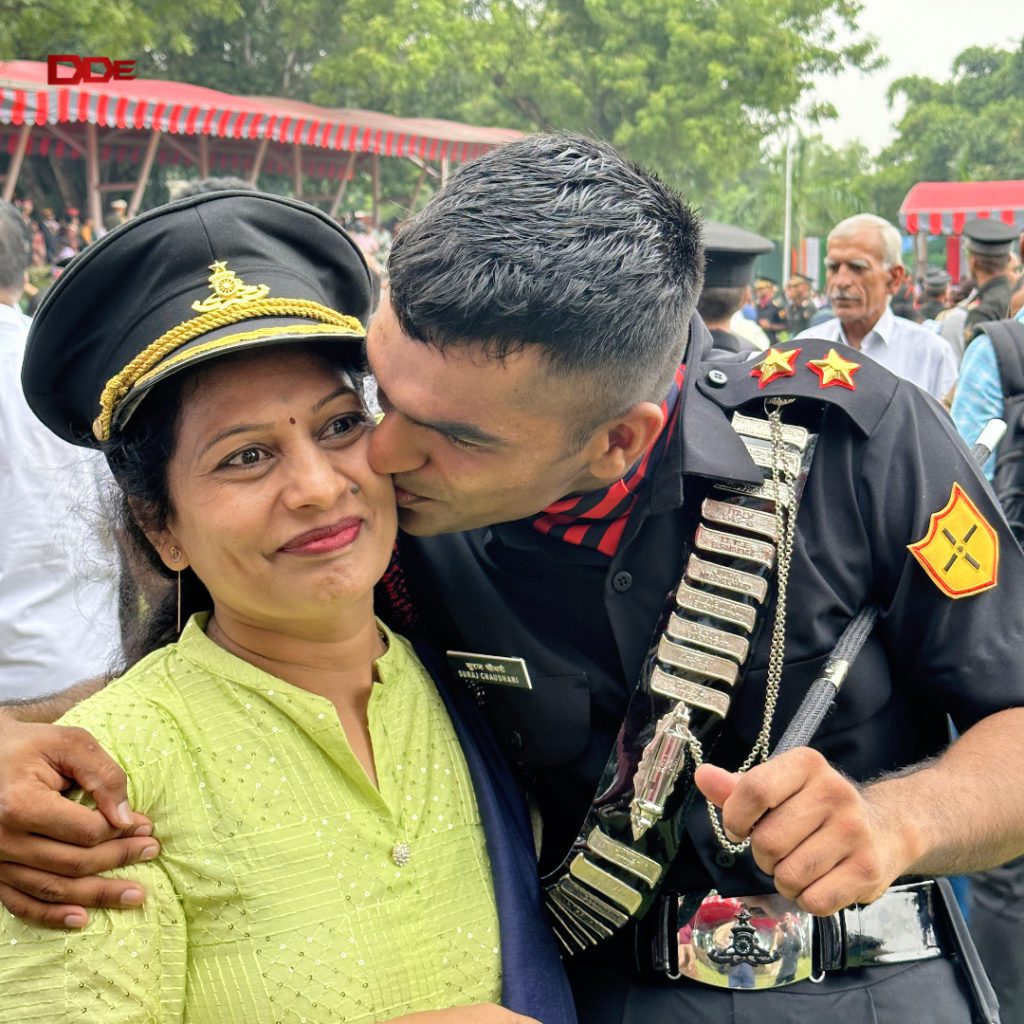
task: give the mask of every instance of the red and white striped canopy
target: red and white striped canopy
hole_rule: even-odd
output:
[[[961,235],[965,221],[973,217],[998,219],[1024,232],[1024,180],[1008,181],[962,182],[920,182],[909,191],[900,208],[900,223],[905,231],[912,234],[922,230],[934,235]]]
[[[319,150],[321,158],[340,153],[364,153],[456,162],[467,161],[523,134],[515,130],[473,126],[445,120],[395,117],[372,111],[324,108],[287,99],[235,96],[185,83],[142,79],[70,86],[47,85],[47,65],[43,62],[13,61],[0,64],[0,125],[72,125],[89,123],[121,132],[106,156],[137,161],[147,131],[156,130],[175,136],[200,136],[241,142],[262,140]],[[30,152],[50,151],[61,142],[43,133],[32,139]],[[246,159],[230,159],[230,149],[225,156],[237,171]],[[7,147],[12,151],[16,136],[11,132]],[[74,145],[64,155],[75,157]]]

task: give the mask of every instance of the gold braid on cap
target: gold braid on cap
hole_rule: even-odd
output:
[[[213,330],[243,321],[266,316],[295,316],[340,328],[359,336],[365,335],[365,328],[357,318],[340,313],[312,300],[280,298],[266,298],[270,288],[265,285],[248,286],[221,260],[210,266],[209,286],[213,294],[201,301],[194,302],[191,307],[201,314],[177,325],[150,344],[119,372],[109,379],[100,396],[100,413],[93,423],[93,434],[100,441],[109,440],[113,416],[118,406],[136,384],[173,352],[185,344]],[[255,336],[263,332],[251,332]]]

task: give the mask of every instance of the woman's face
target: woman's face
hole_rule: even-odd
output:
[[[186,395],[180,414],[177,442],[168,473],[172,512],[165,532],[156,539],[163,561],[174,571],[183,564],[169,560],[170,547],[177,547],[213,596],[217,616],[311,637],[331,628],[341,607],[372,599],[372,589],[387,567],[396,535],[395,499],[390,478],[372,473],[367,462],[367,442],[372,425],[347,380],[317,357],[297,349],[281,348],[212,366]]]

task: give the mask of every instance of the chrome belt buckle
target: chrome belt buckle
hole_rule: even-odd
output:
[[[777,894],[735,897],[722,897],[713,893],[704,899],[691,920],[678,929],[679,974],[675,977],[684,977],[703,984],[738,990],[761,990],[788,985],[811,978],[813,965],[813,918],[793,902]]]

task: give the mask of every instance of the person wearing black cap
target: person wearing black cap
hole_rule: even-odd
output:
[[[787,327],[791,338],[810,326],[811,318],[819,311],[811,296],[812,279],[807,275],[797,271],[790,278],[786,286],[786,296],[787,300],[786,313]]]
[[[732,317],[749,299],[754,263],[758,255],[771,251],[774,247],[770,240],[740,228],[707,219],[704,223],[705,263],[704,281],[697,309],[711,334],[714,349],[727,352],[753,352],[759,348],[750,341],[737,335],[730,328]]]
[[[929,266],[924,275],[923,286],[924,299],[917,310],[921,321],[935,320],[947,307],[945,300],[951,278],[948,272],[939,267]]]
[[[186,1021],[205,1024],[283,1020],[380,1022],[430,1010],[429,1020],[516,1024],[529,1015],[574,1024],[573,1002],[540,906],[529,821],[514,782],[465,699],[442,697],[411,645],[373,617],[373,589],[391,560],[397,526],[393,486],[366,461],[372,422],[355,387],[371,293],[367,267],[355,244],[328,216],[303,204],[256,193],[214,192],[164,206],[119,228],[83,253],[53,287],[33,325],[22,373],[26,397],[39,418],[63,440],[104,451],[121,491],[123,528],[168,586],[166,601],[138,613],[130,668],[64,719],[90,730],[128,772],[134,805],[158,822],[162,853],[125,870],[133,910],[100,911],[63,936],[0,916],[0,981],[6,1022],[75,1020]]]
[[[976,283],[976,289],[968,298],[966,304],[967,314],[964,326],[964,345],[969,345],[979,332],[979,325],[984,322],[998,320],[1007,317],[1013,285],[1009,271],[1010,249],[1020,236],[1015,228],[993,219],[973,218],[965,223],[963,230],[968,256],[969,273]]]

